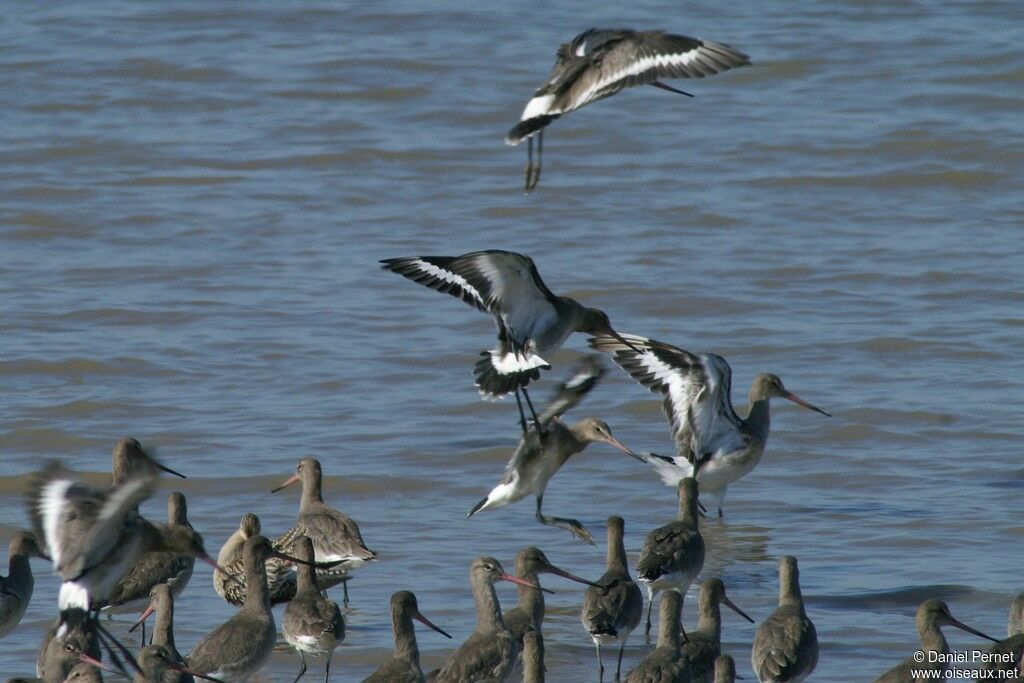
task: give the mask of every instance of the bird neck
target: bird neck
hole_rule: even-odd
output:
[[[7,588],[16,594],[24,596],[32,593],[34,586],[34,579],[32,574],[28,555],[19,548],[12,548],[9,552],[9,573],[4,583]]]
[[[798,578],[787,573],[780,578],[779,605],[797,605],[803,613],[804,607],[802,598],[802,594]]]
[[[680,496],[677,520],[687,523],[695,528],[698,524],[699,515],[698,512],[698,501],[687,496]]]
[[[923,650],[945,653],[950,653],[948,644],[938,625],[933,618],[928,618],[918,628]]]
[[[176,651],[173,632],[173,600],[166,600],[161,603],[158,609],[155,610],[156,616],[152,639],[152,644],[161,645],[172,651]]]
[[[699,613],[697,631],[707,639],[714,643],[720,643],[721,637],[721,616],[720,605],[715,601],[705,600],[701,600],[699,606]]]
[[[476,631],[481,632],[488,632],[507,629],[502,616],[495,589],[492,583],[485,581],[473,586],[474,597],[477,619]]]
[[[312,478],[302,482],[302,491],[300,503],[300,511],[307,509],[318,504],[323,504],[321,489],[321,480],[318,478]]]
[[[613,571],[628,574],[628,562],[624,546],[623,536],[619,533],[610,533],[608,537],[606,559],[606,567],[607,571]]]
[[[242,607],[245,609],[270,612],[270,596],[265,566],[264,562],[247,563],[246,570],[246,592]]]
[[[747,418],[742,421],[747,430],[755,434],[762,441],[766,441],[769,433],[770,423],[769,398],[756,391],[752,387],[749,399],[749,410]]]
[[[541,627],[545,611],[545,603],[542,591],[533,587],[518,585],[518,598],[517,607],[530,617],[537,629]],[[536,572],[524,570],[517,572],[517,576],[538,586],[539,584],[538,576]]]
[[[672,610],[661,609],[659,621],[659,629],[657,647],[662,648],[668,648],[676,652],[680,651],[680,637],[679,633],[680,623],[680,616],[678,613],[672,614]]]
[[[319,594],[319,588],[316,577],[316,568],[309,565],[296,563],[297,580],[296,589],[298,593],[310,593]]]
[[[415,628],[412,617],[407,614],[403,613],[393,620],[393,631],[396,657],[410,660],[419,666],[419,658],[418,647],[415,632]]]

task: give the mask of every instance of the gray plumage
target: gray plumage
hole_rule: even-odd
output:
[[[320,593],[317,583],[315,566],[300,564],[297,568],[297,593],[285,608],[282,624],[282,632],[286,641],[299,653],[301,666],[297,681],[306,670],[305,655],[325,656],[327,660],[325,678],[329,679],[331,660],[334,650],[345,639],[345,621],[337,604]],[[298,559],[311,563],[316,561],[312,542],[307,536],[299,536],[294,543],[295,555]]]
[[[582,583],[590,584],[590,582],[573,575],[553,565],[539,548],[529,547],[520,550],[515,557],[515,576],[537,586],[518,585],[519,597],[516,606],[505,611],[504,620],[515,640],[518,648],[522,648],[523,635],[529,631],[538,631],[542,629],[545,611],[545,604],[538,577],[539,573],[550,573]]]
[[[1005,672],[1016,671],[1019,677],[1024,677],[1024,633],[1024,593],[1020,593],[1011,603],[1008,620],[1007,638],[1001,640],[990,648],[988,652],[1012,656],[1008,662],[991,661],[982,663],[979,668],[982,672],[996,671]],[[996,677],[990,680],[1001,680]],[[1007,676],[1001,672],[1000,676]]]
[[[177,650],[173,630],[174,608],[174,598],[171,587],[166,583],[160,583],[153,586],[150,592],[150,607],[155,614],[155,622],[152,634],[151,644],[165,648],[170,661],[176,663],[186,663],[184,659]],[[169,668],[163,675],[160,683],[193,683],[193,677],[189,674],[180,672]]]
[[[600,646],[619,641],[619,651],[615,677],[616,682],[620,677],[623,651],[630,634],[638,626],[643,614],[643,597],[639,587],[629,574],[627,558],[624,546],[624,519],[614,516],[607,519],[607,540],[606,571],[597,582],[598,586],[586,588],[581,615],[581,622],[594,642],[599,664],[599,680],[603,677],[604,668]]]
[[[523,683],[544,683],[545,679],[544,648],[544,641],[541,631],[530,631],[525,634],[523,640],[522,660],[523,664]]]
[[[698,628],[688,631],[687,640],[682,646],[682,653],[694,683],[713,683],[717,658],[721,653],[721,614],[720,605],[725,605],[753,624],[752,619],[733,603],[726,594],[724,583],[718,578],[709,578],[702,583],[698,599]]]
[[[85,612],[80,610],[70,613],[68,621],[64,623],[65,629],[62,635],[58,635],[58,630],[62,623],[61,619],[57,619],[48,629],[42,640],[37,658],[36,674],[47,683],[62,683],[71,671],[80,663],[79,654],[84,653],[96,659],[101,657],[100,644],[95,632],[87,623]]]
[[[659,630],[657,646],[632,670],[627,674],[626,683],[690,683],[691,679],[680,648],[680,632],[682,597],[680,593],[674,590],[667,590],[663,596],[659,608]]]
[[[34,535],[26,531],[18,531],[12,537],[8,546],[8,575],[4,577],[0,576],[0,639],[9,634],[18,624],[26,611],[34,590],[34,580],[29,561],[30,557],[46,558]]]
[[[243,551],[247,539],[261,534],[261,522],[255,514],[247,513],[241,518],[239,527],[227,540],[218,553],[217,564],[225,570],[215,569],[213,576],[213,582],[216,593],[230,603],[239,607],[244,601],[246,594],[245,573]],[[269,557],[266,562],[265,569],[267,576],[271,605],[287,602],[294,597],[296,590],[296,574],[288,563],[276,557]]]
[[[714,683],[735,683],[736,677],[735,661],[730,655],[722,654],[715,660],[714,677]]]
[[[799,583],[799,573],[796,557],[782,556],[779,563],[779,606],[757,629],[752,649],[752,667],[760,683],[798,683],[806,679],[814,670],[818,657],[818,645],[815,627],[806,613]]]
[[[391,609],[395,648],[393,655],[389,658],[372,674],[363,680],[363,683],[423,683],[425,678],[421,668],[413,620],[417,620],[447,637],[451,636],[426,619],[419,611],[415,595],[408,591],[400,591],[393,594],[391,600]]]
[[[698,494],[696,481],[686,477],[679,482],[679,504],[677,520],[649,532],[644,541],[637,566],[637,577],[647,590],[649,602],[646,625],[646,633],[650,630],[651,605],[659,590],[675,589],[684,595],[703,567],[705,555],[705,543],[698,529]]]

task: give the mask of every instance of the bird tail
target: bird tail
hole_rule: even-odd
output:
[[[549,369],[550,365],[538,355],[525,351],[504,353],[500,350],[482,351],[481,358],[476,364],[474,371],[476,385],[484,398],[497,399],[528,385],[530,381],[540,378],[540,369]]]
[[[684,478],[692,475],[692,467],[685,458],[664,456],[649,452],[639,452],[639,459],[648,464],[666,485],[672,487],[677,487],[679,482]]]
[[[559,117],[556,115],[541,115],[521,121],[514,126],[506,136],[505,143],[510,146],[514,146],[535,134]]]

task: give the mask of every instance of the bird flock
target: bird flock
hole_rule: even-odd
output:
[[[594,546],[593,534],[576,519],[542,513],[545,486],[569,459],[594,443],[604,443],[649,466],[677,494],[675,518],[645,534],[633,577],[629,570],[623,517],[608,517],[605,572],[594,582],[556,567],[537,546],[521,549],[509,574],[496,558],[481,555],[468,567],[477,627],[437,670],[422,672],[414,620],[445,637],[452,637],[422,614],[415,594],[401,589],[390,597],[395,650],[365,682],[503,682],[518,675],[532,683],[545,681],[544,592],[538,577],[546,573],[585,585],[580,604],[581,636],[592,640],[597,660],[596,677],[639,683],[727,682],[737,679],[734,658],[722,652],[722,606],[756,624],[730,597],[721,578],[705,576],[696,593],[696,626],[683,627],[684,597],[702,574],[706,550],[700,519],[712,513],[722,517],[726,488],[756,468],[768,441],[771,398],[783,398],[825,416],[830,414],[790,392],[776,374],[757,374],[750,389],[748,415],[742,419],[732,406],[730,365],[724,358],[617,331],[605,312],[551,292],[528,255],[487,249],[458,256],[419,256],[382,259],[383,268],[430,288],[456,297],[494,318],[497,347],[480,352],[473,374],[484,399],[515,396],[521,437],[500,482],[467,513],[468,518],[534,495],[536,521],[566,530],[575,538]],[[108,488],[92,487],[55,462],[35,474],[25,497],[31,531],[15,532],[9,547],[10,575],[0,578],[0,639],[17,627],[33,594],[30,558],[48,559],[61,579],[55,619],[40,648],[35,677],[9,680],[98,682],[103,674],[140,681],[248,681],[268,662],[279,634],[272,606],[285,604],[279,629],[298,657],[297,681],[308,671],[307,657],[325,658],[324,681],[330,680],[333,652],[345,638],[350,574],[379,558],[365,543],[356,522],[324,500],[321,463],[313,457],[300,459],[293,474],[272,493],[299,483],[302,495],[294,527],[271,539],[263,534],[259,517],[247,511],[214,560],[189,521],[185,496],[171,492],[166,523],[147,520],[138,513],[139,504],[154,494],[162,475],[184,476],[160,462],[134,438],[124,438],[113,449],[113,478]],[[588,30],[559,47],[554,67],[505,139],[509,146],[528,141],[525,189],[529,193],[539,182],[544,129],[558,117],[634,85],[646,84],[687,96],[661,79],[706,77],[749,64],[748,56],[724,44],[656,31]],[[678,452],[671,456],[634,451],[615,438],[607,422],[590,416],[568,425],[562,417],[598,385],[606,370],[600,354],[585,355],[539,410],[527,388],[551,367],[548,359],[574,333],[588,333],[590,348],[606,355],[639,384],[660,396]],[[813,674],[819,655],[817,635],[801,594],[797,558],[779,558],[779,607],[758,625],[749,658],[760,683],[798,683]],[[215,593],[239,609],[182,657],[173,636],[174,601],[192,582],[196,558],[212,566]],[[996,640],[956,620],[941,600],[922,603],[915,619],[926,661],[910,659],[878,677],[877,681],[945,680],[950,673],[950,648],[940,628],[952,625],[984,639]],[[1012,604],[1008,639],[996,642],[988,665],[997,679],[1020,678],[1024,645],[1024,593]],[[643,622],[649,640],[657,601],[657,640],[625,675],[621,663],[630,636]],[[137,651],[110,632],[103,615],[136,613],[143,646]],[[516,606],[502,610],[494,586],[501,580],[518,585]],[[604,648],[616,645],[614,675],[606,670]],[[326,591],[341,584],[342,607]],[[146,623],[155,615],[147,645]]]

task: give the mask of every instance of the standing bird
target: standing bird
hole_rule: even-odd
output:
[[[155,459],[141,444],[136,438],[126,437],[119,440],[114,446],[112,454],[112,473],[111,488],[116,488],[122,485],[129,477],[137,472],[150,472],[153,468],[180,478],[185,479],[184,475],[164,465]]]
[[[590,28],[558,48],[555,63],[547,79],[525,106],[519,121],[509,132],[505,140],[507,145],[514,146],[528,139],[528,162],[525,172],[525,191],[530,192],[539,182],[544,128],[558,117],[635,85],[647,84],[682,95],[693,95],[662,83],[662,78],[701,78],[749,64],[748,56],[720,43],[657,31],[612,30]],[[537,162],[533,161],[533,137],[536,133],[538,140]]]
[[[245,601],[246,592],[243,551],[246,540],[261,534],[261,522],[255,514],[247,513],[240,520],[239,528],[232,534],[220,549],[217,560],[218,565],[225,569],[213,571],[213,581],[215,592],[231,604],[239,606]],[[296,593],[296,576],[290,564],[272,555],[266,562],[266,570],[271,602],[274,605],[290,601]]]
[[[1007,633],[1008,637],[998,642],[989,649],[989,653],[1001,655],[998,657],[993,657],[981,664],[980,670],[986,673],[990,671],[1001,673],[989,675],[991,680],[1005,679],[1010,678],[1009,672],[1016,672],[1017,678],[1024,678],[1024,593],[1020,593],[1012,602],[1009,613]],[[1010,661],[998,661],[1005,658]]]
[[[330,569],[317,568],[317,582],[322,590],[347,581],[348,573],[360,567],[365,563],[376,560],[376,553],[365,546],[357,522],[325,503],[321,494],[322,472],[320,461],[309,456],[298,462],[295,473],[270,493],[275,493],[297,482],[301,482],[302,489],[298,516],[295,526],[274,540],[273,546],[286,553],[295,553],[294,546],[300,536],[306,536],[312,541],[318,564],[330,564]],[[348,590],[345,582],[344,605],[349,606]]]
[[[150,601],[152,587],[158,584],[165,583],[170,587],[174,598],[178,597],[190,580],[194,569],[195,559],[193,555],[168,552],[156,552],[142,555],[131,567],[112,589],[107,605],[100,611],[116,614],[141,611]],[[187,503],[184,495],[179,492],[173,492],[167,498],[167,524],[192,528],[187,516]]]
[[[875,683],[912,683],[923,679],[945,681],[949,670],[949,646],[941,630],[941,626],[949,625],[986,639],[998,642],[993,638],[960,622],[952,616],[947,605],[942,600],[930,599],[922,603],[917,610],[915,622],[921,641],[920,652],[924,653],[922,663],[916,660],[917,655],[907,659],[875,680]],[[913,672],[920,672],[920,679],[914,677]],[[773,679],[761,679],[762,683]]]
[[[65,679],[80,661],[80,655],[85,654],[98,659],[101,655],[101,645],[94,629],[91,629],[83,611],[71,612],[71,619],[65,622],[60,618],[56,619],[44,635],[37,657],[36,674],[45,681],[59,683]]]
[[[659,608],[659,628],[657,646],[632,670],[627,674],[626,683],[690,683],[690,678],[681,648],[681,617],[682,595],[674,590],[667,590],[663,596]]]
[[[496,559],[489,557],[479,557],[471,563],[470,578],[477,614],[477,624],[475,630],[456,651],[451,654],[432,680],[441,683],[506,682],[513,671],[518,653],[515,640],[504,621],[493,583],[503,580],[540,589],[540,587],[506,573]]]
[[[186,659],[188,666],[197,671],[216,677],[227,683],[244,683],[271,657],[276,637],[276,629],[270,603],[265,564],[268,557],[275,556],[287,561],[304,564],[305,560],[290,556],[274,549],[267,538],[258,535],[246,540],[243,552],[245,566],[246,598],[238,612],[198,642]]]
[[[649,635],[651,624],[651,606],[659,590],[674,589],[680,591],[681,599],[703,567],[705,556],[705,543],[698,529],[698,494],[696,481],[689,477],[679,481],[678,508],[677,520],[649,532],[645,539],[637,566],[638,579],[646,586],[649,601],[644,635]]]
[[[153,630],[151,644],[165,647],[172,662],[184,664],[184,660],[176,649],[173,630],[174,600],[170,586],[165,583],[159,583],[152,587],[150,594],[150,603],[138,620],[129,630],[133,631],[137,626],[142,625],[151,613],[156,613],[156,620]],[[192,675],[171,669],[165,673],[160,683],[193,683]]]
[[[818,645],[815,627],[806,613],[799,583],[799,574],[796,557],[783,555],[779,562],[779,606],[757,629],[752,649],[752,665],[755,673],[761,683],[801,683],[812,673],[817,663],[818,655]]]
[[[738,418],[731,401],[731,368],[723,358],[714,354],[696,355],[682,349],[647,338],[625,335],[626,342],[606,336],[589,340],[592,348],[612,353],[615,361],[638,382],[652,391],[665,394],[664,407],[678,450],[678,455],[672,458],[648,453],[639,458],[653,467],[667,485],[675,486],[682,477],[696,477],[702,491],[715,497],[720,518],[727,486],[752,470],[763,455],[769,432],[769,398],[781,397],[826,416],[831,415],[786,390],[778,376],[765,373],[755,377],[749,394],[750,408],[746,419]]]
[[[713,683],[717,659],[721,653],[721,620],[720,605],[724,604],[751,623],[755,621],[730,600],[726,594],[724,583],[718,577],[703,581],[698,599],[698,627],[688,632],[687,642],[681,649],[694,683]]]
[[[217,678],[210,677],[190,668],[176,659],[168,649],[162,645],[152,644],[142,649],[139,655],[139,662],[141,670],[136,674],[133,683],[161,683],[167,680],[169,674],[187,675],[196,678],[213,681],[217,681]]]
[[[553,565],[539,548],[527,547],[518,552],[515,559],[515,575],[526,583],[518,585],[519,599],[516,606],[505,611],[503,617],[518,646],[521,651],[524,633],[532,630],[541,631],[545,613],[545,604],[538,577],[539,573],[549,573],[599,589],[598,585],[567,572]]]
[[[49,559],[40,547],[32,533],[25,531],[18,531],[11,538],[8,548],[9,573],[7,577],[0,576],[0,638],[6,636],[18,625],[26,610],[33,594],[34,581],[29,561],[31,557]]]
[[[638,626],[643,614],[643,597],[639,587],[629,574],[627,558],[624,546],[624,520],[616,515],[607,520],[607,546],[606,571],[598,581],[598,587],[587,588],[585,592],[581,620],[595,644],[599,665],[599,680],[603,680],[604,667],[601,655],[601,646],[618,641],[620,646],[615,676],[616,681],[620,679],[622,657],[625,645],[631,632]]]
[[[520,391],[528,405],[539,432],[539,422],[526,389],[530,381],[539,377],[540,370],[551,368],[547,358],[558,349],[570,334],[577,332],[618,337],[605,313],[598,309],[585,307],[573,299],[554,295],[543,282],[532,259],[518,253],[496,250],[484,250],[453,257],[426,256],[383,259],[383,268],[425,286],[456,297],[494,317],[498,334],[498,348],[481,353],[474,372],[481,395],[486,399],[500,398],[512,392],[516,396],[523,432],[528,429],[520,397]]]
[[[423,683],[425,678],[420,665],[419,654],[413,621],[415,619],[448,638],[452,637],[424,617],[419,611],[415,595],[408,591],[398,591],[391,596],[391,609],[395,648],[393,655],[387,660],[372,674],[361,683]]]
[[[318,657],[326,656],[325,682],[329,681],[331,658],[336,647],[345,639],[345,621],[337,604],[322,595],[317,584],[316,571],[313,565],[315,558],[312,541],[307,536],[300,536],[295,540],[296,557],[308,563],[297,566],[297,592],[293,600],[288,603],[284,612],[282,630],[285,639],[300,655],[300,670],[295,680],[299,680],[306,671],[305,653]]]
[[[543,634],[539,631],[529,631],[524,635],[522,652],[523,670],[523,683],[544,683],[545,679],[544,650]]]
[[[613,437],[607,424],[595,418],[584,418],[570,428],[559,417],[582,399],[596,383],[603,371],[597,356],[588,356],[580,364],[568,380],[562,384],[555,397],[538,417],[544,436],[539,438],[536,430],[532,428],[524,435],[506,467],[506,474],[498,485],[468,513],[467,518],[481,511],[506,505],[533,494],[536,500],[536,519],[541,523],[567,529],[575,536],[588,543],[593,544],[591,533],[575,519],[545,516],[542,512],[542,501],[548,482],[570,457],[582,451],[591,443],[600,442],[609,444],[635,457],[639,457]]]
[[[58,600],[62,621],[66,622],[71,611],[88,611],[106,604],[116,583],[144,553],[164,551],[195,556],[215,566],[204,550],[201,536],[188,526],[151,524],[136,513],[137,505],[152,493],[156,486],[159,468],[158,463],[149,459],[118,486],[104,491],[92,488],[76,480],[60,464],[52,463],[35,477],[28,494],[28,508],[38,537],[44,541],[56,571],[63,579]],[[134,667],[132,655],[96,621],[92,620],[92,625],[118,667],[119,660],[111,647],[117,648]]]

